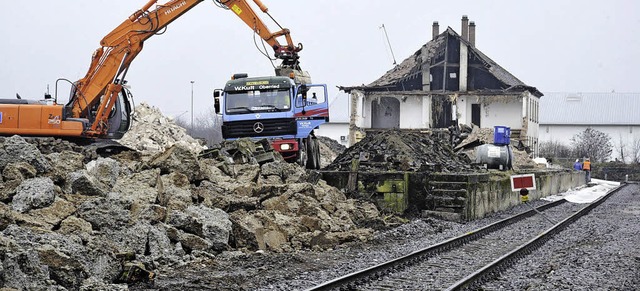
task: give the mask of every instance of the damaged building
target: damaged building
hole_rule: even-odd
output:
[[[368,129],[411,129],[448,128],[453,125],[466,125],[492,129],[496,126],[506,126],[511,128],[511,139],[519,141],[537,154],[538,128],[538,106],[542,93],[534,87],[527,85],[495,62],[475,47],[476,27],[474,22],[463,16],[460,35],[450,27],[440,34],[438,21],[433,23],[432,32],[432,39],[413,54],[381,77],[368,85],[347,87],[338,87],[351,95],[349,141],[351,145],[360,140]]]

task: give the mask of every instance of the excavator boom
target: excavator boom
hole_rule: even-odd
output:
[[[203,0],[172,0],[163,5],[158,5],[155,10],[148,11],[148,8],[155,4],[158,0],[151,0],[140,9],[135,12],[100,41],[101,46],[93,53],[91,65],[85,77],[75,83],[75,95],[70,99],[72,118],[81,118],[89,116],[91,111],[95,110],[95,117],[92,118],[91,126],[84,134],[91,137],[104,136],[108,129],[108,118],[122,88],[126,74],[131,63],[143,48],[143,42],[160,31],[173,21],[201,2]]]

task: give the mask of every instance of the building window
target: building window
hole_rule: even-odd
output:
[[[538,117],[538,113],[540,113],[540,101],[539,103],[537,99],[536,102],[536,110],[535,114],[536,118],[536,123],[538,123],[539,122]]]
[[[533,100],[533,105],[532,112],[533,110],[532,114],[533,122],[536,122],[536,102],[537,101]]]

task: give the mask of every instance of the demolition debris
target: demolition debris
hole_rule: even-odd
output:
[[[100,156],[93,150],[66,142],[48,138],[27,141],[19,135],[0,139],[0,247],[2,255],[0,278],[3,287],[21,289],[44,289],[103,290],[126,289],[126,284],[138,281],[151,284],[160,269],[166,276],[179,266],[231,252],[253,253],[257,251],[288,252],[302,249],[319,250],[333,248],[343,243],[369,241],[373,235],[372,226],[384,224],[375,204],[347,198],[343,192],[314,177],[298,165],[283,162],[277,153],[246,140],[239,140],[208,155],[202,155],[202,147],[194,140],[181,135],[185,133],[170,120],[158,115],[157,111],[143,105],[137,108],[136,119],[138,123],[121,142],[144,153],[125,151],[111,156]],[[256,153],[267,154],[266,159],[256,157]],[[128,141],[142,141],[143,146]],[[39,144],[48,145],[41,150]]]
[[[366,137],[338,156],[326,169],[328,170],[351,171],[354,159],[358,161],[359,165],[357,170],[375,172],[399,171],[440,172],[460,172],[481,171],[480,167],[471,165],[471,161],[467,155],[455,153],[448,141],[449,135],[448,131],[414,131],[388,130],[386,131],[368,131]]]

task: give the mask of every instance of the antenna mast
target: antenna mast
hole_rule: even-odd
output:
[[[393,65],[397,65],[396,60],[391,46],[387,32],[384,24],[381,24],[383,25],[379,28],[383,29],[388,45],[393,59]]]

